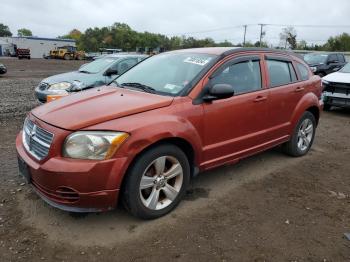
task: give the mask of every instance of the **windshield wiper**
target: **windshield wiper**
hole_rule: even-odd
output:
[[[142,90],[143,91],[150,93],[156,93],[156,90],[153,88],[143,84],[134,82],[130,82],[132,83],[125,83],[119,84],[123,87],[131,87]]]

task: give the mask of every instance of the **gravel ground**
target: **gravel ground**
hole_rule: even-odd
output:
[[[343,234],[350,231],[350,160],[350,110],[336,110],[322,115],[314,146],[308,155],[302,158],[291,158],[282,154],[277,148],[242,161],[236,165],[219,168],[202,174],[196,178],[185,199],[174,212],[165,217],[152,221],[141,221],[130,216],[121,208],[111,212],[84,216],[74,216],[50,207],[37,197],[18,175],[14,142],[16,133],[20,130],[25,113],[36,105],[33,95],[33,88],[46,76],[78,68],[80,62],[52,60],[21,60],[8,59],[0,61],[8,65],[9,73],[0,78],[0,129],[1,133],[0,142],[0,261],[258,261],[350,261],[350,242]]]

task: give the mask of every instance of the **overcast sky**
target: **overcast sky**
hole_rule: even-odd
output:
[[[243,29],[241,25],[262,23],[271,24],[318,25],[343,25],[344,27],[313,28],[305,27],[295,27],[298,35],[298,40],[304,39],[314,43],[323,43],[331,36],[345,32],[350,33],[350,0],[335,0],[331,1],[319,0],[223,0],[183,0],[179,1],[153,0],[63,0],[56,1],[48,0],[0,0],[0,22],[9,26],[13,34],[17,34],[17,28],[29,28],[35,36],[46,37],[55,37],[65,34],[74,28],[84,31],[90,27],[99,27],[112,25],[115,21],[126,23],[137,31],[146,31],[165,34],[169,36],[228,27],[225,30],[188,34],[198,38],[211,37],[218,41],[222,41],[226,39],[235,43],[242,42],[243,38]],[[266,33],[265,40],[271,43],[279,43],[279,34],[282,28],[278,26],[265,26]],[[260,30],[258,26],[248,26],[247,40],[254,42],[258,40]]]

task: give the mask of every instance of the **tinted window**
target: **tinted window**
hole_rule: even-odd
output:
[[[337,57],[338,57],[338,61],[342,63],[345,62],[345,58],[344,57],[342,54],[338,54]]]
[[[223,68],[221,73],[211,80],[211,84],[228,84],[232,85],[236,94],[241,94],[254,91],[261,89],[261,76],[260,65],[259,61],[247,61],[241,62],[236,64],[230,65],[225,68]]]
[[[279,86],[286,85],[295,81],[296,78],[294,70],[290,62],[281,61],[273,60],[267,60],[268,69],[270,78],[270,86],[273,87]]]
[[[338,61],[337,55],[335,54],[330,54],[328,58],[328,61]]]
[[[309,64],[321,64],[326,62],[327,58],[327,54],[321,54],[309,53],[311,54],[307,54],[304,56],[304,60]]]
[[[101,71],[107,67],[110,66],[117,61],[117,58],[101,58],[99,59],[82,66],[79,70],[81,73],[81,71],[91,73],[97,73]]]
[[[309,71],[306,66],[303,65],[299,63],[297,63],[297,67],[299,71],[301,76],[301,80],[303,80],[304,81],[309,79]]]

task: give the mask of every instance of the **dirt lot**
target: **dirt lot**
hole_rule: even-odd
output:
[[[42,78],[79,67],[79,62],[46,60],[19,61],[15,60],[0,60],[8,66],[9,73],[0,79],[0,114],[0,161],[0,261],[198,261],[350,261],[350,241],[344,238],[344,233],[350,232],[350,110],[338,110],[323,114],[313,149],[306,157],[296,159],[284,155],[277,149],[247,159],[234,166],[223,167],[200,175],[194,180],[192,189],[177,209],[166,217],[152,221],[141,221],[130,216],[121,208],[108,213],[74,216],[50,207],[37,197],[18,175],[14,142],[16,133],[20,130],[25,113],[36,105],[32,91]]]

